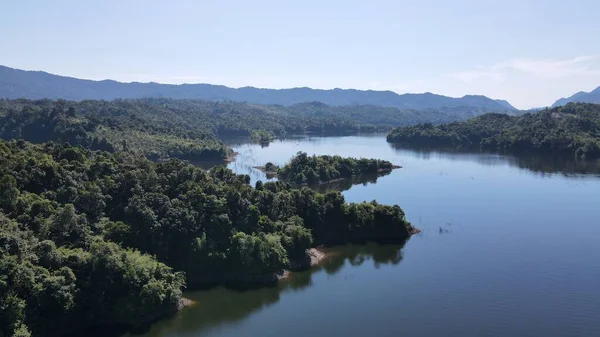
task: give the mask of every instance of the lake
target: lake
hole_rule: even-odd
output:
[[[144,337],[205,336],[209,337],[326,336],[536,336],[600,336],[600,171],[598,162],[578,162],[558,158],[530,157],[415,150],[395,147],[387,143],[383,135],[338,137],[302,137],[275,141],[266,147],[242,142],[232,142],[231,146],[239,153],[235,162],[227,165],[236,172],[250,175],[252,183],[266,179],[265,174],[251,167],[271,162],[281,165],[298,152],[384,159],[403,167],[383,177],[372,177],[352,186],[341,186],[346,201],[376,200],[381,203],[400,205],[411,222],[423,232],[408,239],[406,245],[385,245],[345,246],[332,249],[331,255],[320,267],[296,274],[277,286],[242,292],[219,288],[185,294],[197,304],[153,325]]]

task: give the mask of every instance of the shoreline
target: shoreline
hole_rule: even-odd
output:
[[[267,171],[265,166],[264,165],[262,166],[253,166],[252,168],[256,169],[268,175],[277,176],[277,172],[275,171]]]
[[[240,153],[238,152],[232,152],[231,154],[227,156],[224,160],[226,163],[230,163],[235,161],[236,160],[236,156]]]
[[[194,301],[184,297],[181,297],[177,306],[177,310],[175,311],[180,311],[186,308],[188,308],[195,305],[196,303]]]
[[[422,232],[421,229],[414,227],[413,226],[411,231],[409,231],[409,238],[414,235],[418,234]]]
[[[311,248],[306,251],[306,255],[304,261],[297,261],[295,266],[280,271],[271,275],[272,279],[274,283],[268,282],[260,286],[275,286],[281,282],[293,277],[294,272],[308,270],[317,267],[336,253],[329,251],[328,246],[320,246]],[[117,322],[112,324],[108,324],[108,326],[114,325],[119,323],[128,326],[124,331],[135,331],[141,327],[146,327],[159,320],[176,314],[188,308],[191,308],[199,303],[182,296],[176,306],[170,310],[165,310],[149,315],[143,319],[132,322]],[[413,226],[409,233],[408,238],[422,231]],[[338,246],[334,244],[332,247]]]
[[[311,248],[307,250],[307,258],[309,259],[309,263],[302,268],[298,268],[298,270],[306,270],[317,266],[330,256],[330,254],[328,254],[322,250],[319,250],[319,246],[315,248]],[[292,275],[293,271],[287,270],[289,269],[284,269],[281,274],[276,275],[277,282],[288,279]]]

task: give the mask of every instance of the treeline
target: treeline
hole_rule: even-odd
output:
[[[362,158],[361,159],[351,158],[345,158],[337,155],[333,156],[326,155],[318,156],[314,155],[309,157],[305,152],[300,152],[287,163],[287,164],[280,168],[270,163],[265,164],[265,171],[270,172],[276,172],[279,179],[298,184],[324,184],[335,180],[351,178],[358,175],[378,174],[390,171],[397,167],[388,161]]]
[[[112,151],[120,150],[138,153],[154,160],[173,158],[196,160],[224,160],[232,151],[228,148],[209,131],[200,127],[194,128],[171,121],[166,115],[160,122],[150,116],[153,112],[147,110],[142,104],[116,104],[100,101],[73,102],[44,100],[37,101],[19,100],[0,100],[0,138],[7,140],[14,139],[22,139],[37,143],[52,141],[82,146],[90,149]]]
[[[232,153],[217,137],[224,138],[231,136],[251,136],[253,131],[259,130],[270,138],[287,134],[317,133],[322,134],[343,134],[361,132],[374,132],[388,130],[392,127],[380,123],[376,125],[360,120],[355,121],[341,113],[316,113],[310,108],[256,105],[243,103],[188,100],[152,99],[78,102],[59,100],[0,100],[0,139],[23,139],[37,143],[49,141],[79,145],[93,149],[111,151],[119,150],[136,152],[155,160],[174,158],[197,160],[223,160]],[[337,107],[333,109],[342,112],[344,108]],[[397,118],[401,121],[404,117],[401,113]],[[351,111],[361,107],[349,107]],[[362,113],[367,117],[367,109]]]
[[[413,125],[421,123],[427,123],[438,124],[464,120],[482,114],[481,110],[475,108],[463,106],[457,107],[441,107],[437,109],[398,109],[398,108],[368,105],[333,106],[318,102],[308,102],[294,105],[284,108],[291,114],[298,116],[313,118],[340,118],[347,119],[364,124],[379,125],[400,126]]]
[[[297,104],[292,106],[264,105],[234,102],[217,102],[197,100],[152,99],[101,101],[83,101],[79,102],[59,100],[0,100],[0,138],[8,140],[21,138],[33,142],[54,141],[93,149],[110,151],[123,150],[136,152],[155,160],[174,158],[197,160],[223,160],[232,153],[219,139],[235,136],[253,136],[253,130],[263,132],[254,137],[272,138],[286,135],[307,133],[337,135],[363,132],[367,133],[388,131],[394,126],[407,125],[428,122],[436,124],[458,120],[471,116],[471,112],[442,109],[435,111],[418,111],[368,106],[328,106],[319,102]]]
[[[53,143],[35,144],[15,140],[8,142],[0,141],[0,336],[51,336],[73,329],[112,323],[134,324],[176,309],[184,284],[270,282],[281,270],[306,259],[306,249],[314,245],[369,241],[405,240],[413,231],[400,207],[381,205],[375,202],[347,203],[339,192],[320,194],[307,188],[295,189],[283,182],[257,183],[255,187],[249,186],[249,176],[237,175],[222,167],[206,172],[181,160],[153,162],[131,152],[108,153]]]
[[[436,124],[458,120],[472,116],[477,113],[467,110],[454,111],[456,108],[444,108],[437,110],[421,111],[363,105],[343,106],[330,106],[317,102],[297,104],[292,106],[264,105],[235,102],[220,102],[197,100],[180,100],[157,98],[147,99],[103,101],[83,101],[79,102],[59,100],[0,100],[0,115],[10,113],[15,114],[27,109],[29,113],[44,111],[47,115],[54,109],[66,111],[70,108],[80,117],[85,116],[100,119],[113,118],[112,123],[121,123],[123,118],[144,122],[141,130],[157,133],[176,132],[184,136],[191,136],[188,132],[201,130],[221,137],[233,135],[249,136],[253,130],[264,130],[277,135],[300,133],[328,133],[367,132],[380,131],[392,126],[409,125],[427,122]],[[148,130],[149,126],[157,128]]]
[[[406,127],[400,127],[393,130],[387,136],[388,142],[403,143],[420,146],[437,147],[445,147],[449,146],[465,148],[479,148],[493,150],[500,150],[523,151],[573,155],[579,158],[600,158],[600,105],[585,103],[570,103],[564,106],[548,109],[532,114],[528,113],[517,117],[500,114],[486,114],[466,121],[440,125],[433,125],[429,123]]]

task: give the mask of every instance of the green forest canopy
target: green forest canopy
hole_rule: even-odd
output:
[[[94,149],[111,151],[118,150],[134,151],[154,160],[173,158],[197,160],[217,160],[227,158],[232,152],[218,139],[233,136],[250,136],[252,131],[260,130],[273,136],[308,133],[331,134],[384,131],[398,125],[410,125],[422,122],[442,123],[472,116],[468,111],[458,117],[453,111],[418,111],[368,106],[336,107],[314,102],[290,106],[262,105],[245,103],[192,100],[153,99],[102,101],[84,101],[78,102],[59,100],[0,100],[0,138],[8,140],[18,138],[37,143],[48,141],[66,142]]]
[[[132,152],[94,152],[75,146],[47,143],[35,145],[21,140],[0,141],[0,336],[50,336],[72,329],[111,323],[135,323],[155,314],[175,310],[185,284],[224,283],[262,283],[272,281],[275,274],[295,261],[306,259],[306,249],[314,245],[369,241],[405,240],[413,231],[400,207],[382,205],[375,202],[347,203],[339,192],[320,194],[307,188],[295,189],[283,182],[257,183],[255,187],[249,186],[249,176],[234,174],[222,166],[206,172],[181,160],[154,163]]]
[[[486,149],[540,152],[558,154],[569,154],[581,158],[600,158],[600,105],[585,103],[570,103],[564,106],[548,109],[533,114],[529,113],[521,116],[511,116],[500,114],[487,114],[462,122],[438,125],[433,125],[429,123],[412,126],[395,128],[387,135],[387,141],[395,143],[404,143],[421,146],[440,147],[448,146],[468,148],[474,147]]]
[[[357,175],[370,174],[377,174],[390,171],[397,167],[388,161],[375,159],[366,159],[346,158],[335,155],[309,156],[304,152],[300,152],[281,168],[276,167],[271,162],[265,165],[266,172],[277,172],[278,178],[282,180],[299,184],[321,184],[340,179],[350,178]]]
[[[263,143],[267,143],[275,139],[274,133],[263,130],[255,130],[251,132],[251,136],[249,137],[255,141]]]

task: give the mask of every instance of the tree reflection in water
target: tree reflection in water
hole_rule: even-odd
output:
[[[219,287],[209,290],[186,293],[185,296],[195,302],[193,306],[178,313],[173,317],[162,320],[156,323],[145,333],[141,335],[127,335],[134,336],[153,337],[184,334],[201,335],[201,332],[217,328],[221,326],[241,321],[254,314],[278,302],[286,292],[308,291],[313,284],[313,275],[324,272],[328,275],[333,275],[341,271],[346,266],[358,266],[371,261],[376,268],[382,265],[397,265],[402,261],[405,242],[401,244],[390,244],[382,245],[371,243],[363,245],[346,245],[321,249],[326,253],[326,258],[318,265],[306,271],[291,273],[288,279],[281,281],[277,286],[241,291]]]

